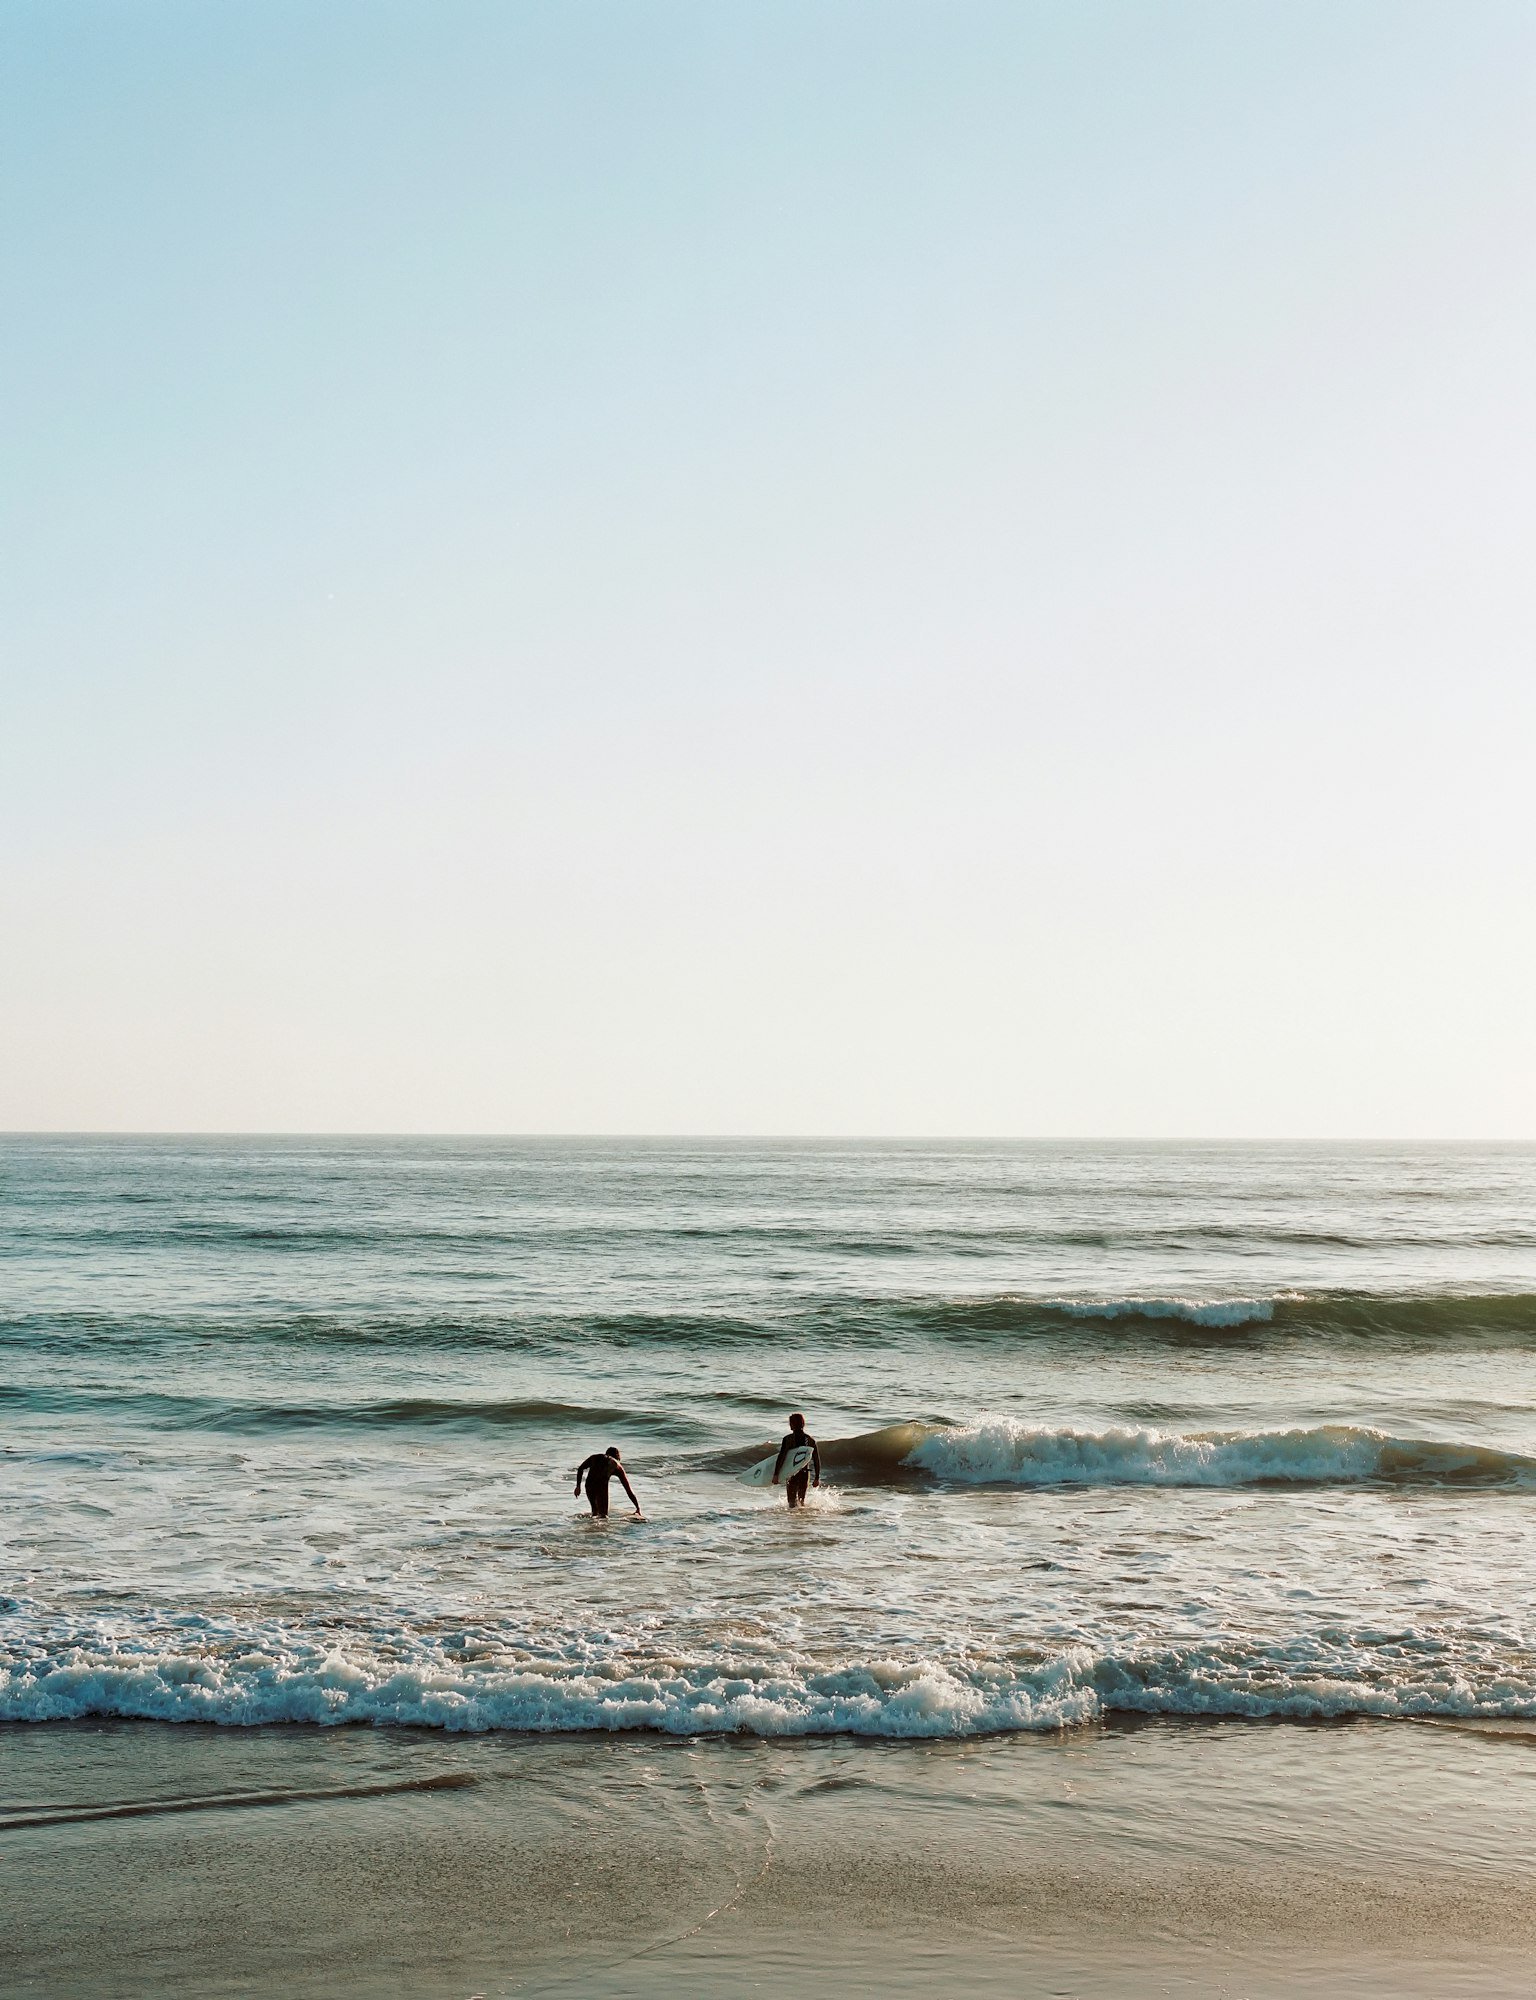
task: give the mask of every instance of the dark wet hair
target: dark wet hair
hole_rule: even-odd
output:
[[[621,1455],[618,1446],[610,1446],[606,1448],[605,1456],[615,1459],[619,1459]]]
[[[789,1423],[792,1428],[803,1428],[805,1420],[803,1414],[799,1412],[793,1412],[789,1418]]]

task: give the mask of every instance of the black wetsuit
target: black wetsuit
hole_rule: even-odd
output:
[[[585,1476],[585,1488],[592,1514],[598,1518],[608,1518],[608,1490],[611,1479],[617,1476],[629,1492],[627,1479],[619,1463],[606,1455],[593,1455],[586,1459],[577,1470],[578,1482]]]
[[[820,1469],[819,1454],[815,1439],[805,1430],[788,1432],[782,1441],[775,1467],[776,1475],[790,1452],[796,1449],[807,1447],[813,1452],[811,1462],[784,1482],[789,1506],[794,1507],[804,1504],[813,1469],[819,1478]]]

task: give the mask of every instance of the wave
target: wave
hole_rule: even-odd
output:
[[[402,1398],[361,1402],[285,1402],[161,1394],[22,1387],[0,1384],[0,1410],[54,1414],[90,1411],[171,1430],[261,1434],[291,1430],[420,1427],[483,1431],[570,1425],[638,1432],[665,1439],[696,1439],[706,1427],[679,1414],[531,1399]]]
[[[790,1297],[760,1312],[677,1310],[592,1311],[308,1311],[265,1304],[170,1313],[92,1309],[10,1311],[0,1316],[0,1345],[93,1349],[107,1343],[175,1347],[186,1341],[444,1351],[580,1353],[583,1344],[696,1351],[764,1344],[862,1347],[874,1342],[945,1343],[1044,1342],[1071,1345],[1106,1341],[1241,1347],[1264,1341],[1356,1342],[1378,1350],[1536,1347],[1536,1293],[1390,1293],[1284,1290],[1248,1295],[1037,1296],[1013,1292],[952,1296],[869,1294]]]
[[[1122,1335],[1182,1339],[1261,1331],[1264,1335],[1447,1345],[1536,1344],[1536,1293],[1379,1293],[1356,1290],[1282,1291],[1246,1296],[1121,1296],[1043,1297],[1014,1293],[884,1302],[893,1320],[911,1329],[953,1339],[1085,1334],[1095,1326],[1118,1322]]]
[[[1182,1432],[1127,1426],[1093,1428],[1035,1425],[1000,1417],[965,1423],[909,1420],[850,1437],[821,1441],[823,1468],[838,1484],[1063,1487],[1145,1486],[1203,1488],[1366,1485],[1536,1491],[1536,1457],[1469,1442],[1403,1438],[1369,1427],[1330,1425],[1267,1431],[1218,1430]],[[767,1440],[710,1456],[701,1463],[708,1469],[733,1471],[746,1467],[774,1448]]]
[[[1217,1488],[1360,1485],[1536,1490],[1536,1458],[1494,1447],[1461,1442],[1401,1438],[1366,1426],[1330,1425],[1274,1431],[1167,1432],[1119,1426],[1102,1430],[1042,1427],[1001,1419],[928,1431],[903,1454],[899,1469],[917,1471],[949,1484],[1040,1487],[1121,1485]],[[877,1477],[890,1433],[872,1433],[869,1454],[855,1453]]]
[[[907,1463],[911,1454],[944,1426],[936,1421],[903,1421],[847,1438],[819,1439],[819,1450],[825,1472],[840,1475],[844,1482],[864,1484],[921,1483],[923,1472]],[[777,1448],[777,1437],[701,1455],[695,1462],[701,1471],[737,1472],[753,1465]]]
[[[1240,1244],[1248,1253],[1265,1249],[1425,1250],[1536,1249],[1536,1229],[1511,1223],[1454,1229],[1332,1228],[1310,1223],[1282,1224],[1256,1216],[1231,1222],[1187,1218],[1165,1223],[1052,1223],[921,1221],[865,1224],[841,1214],[824,1221],[685,1221],[658,1217],[585,1219],[575,1222],[532,1212],[520,1217],[429,1225],[418,1216],[365,1221],[270,1220],[266,1218],[170,1215],[162,1222],[107,1217],[97,1220],[47,1214],[38,1220],[11,1221],[0,1241],[0,1257],[25,1257],[47,1249],[203,1249],[318,1253],[357,1250],[415,1255],[451,1250],[498,1255],[510,1250],[631,1248],[638,1243],[803,1249],[837,1255],[930,1255],[947,1251],[982,1255],[993,1248],[1163,1250],[1184,1246]]]
[[[343,1639],[298,1643],[290,1632],[253,1634],[244,1651],[223,1653],[181,1633],[177,1643],[112,1647],[92,1635],[0,1656],[0,1722],[53,1722],[105,1716],[230,1726],[351,1724],[533,1733],[648,1731],[674,1735],[953,1737],[1072,1728],[1120,1713],[1255,1719],[1348,1717],[1536,1720],[1536,1656],[1515,1646],[1445,1635],[1334,1630],[1269,1642],[1223,1637],[1188,1645],[1072,1646],[1026,1661],[964,1657],[874,1657],[836,1660],[650,1657],[553,1661],[527,1654],[466,1659],[463,1644],[417,1645],[410,1660]]]
[[[749,1319],[729,1314],[708,1315],[695,1312],[522,1313],[491,1309],[478,1313],[424,1309],[420,1313],[274,1310],[269,1303],[238,1308],[222,1304],[202,1311],[166,1313],[99,1308],[0,1313],[0,1344],[30,1349],[45,1342],[53,1349],[95,1350],[106,1344],[170,1349],[191,1341],[303,1347],[380,1348],[452,1352],[557,1351],[569,1358],[583,1341],[618,1346],[704,1348],[780,1340],[795,1327],[788,1317]]]

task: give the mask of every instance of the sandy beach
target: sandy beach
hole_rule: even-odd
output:
[[[1514,1995],[1527,1991],[1536,1928],[1536,1737],[1526,1731],[1360,1724],[1319,1727],[1168,1723],[970,1744],[469,1738],[405,1731],[226,1730],[103,1722],[5,1731],[0,1991],[8,1995],[242,1994],[467,1995],[918,1993],[943,1984],[971,1992],[1049,1996]]]

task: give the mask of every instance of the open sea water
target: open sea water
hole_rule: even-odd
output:
[[[1073,1728],[1108,1716],[1536,1718],[1536,1149],[1048,1143],[30,1137],[0,1141],[0,1721],[116,1716],[207,1723],[411,1724],[458,1729],[940,1737]],[[822,1442],[827,1481],[800,1515],[735,1476],[776,1442],[796,1407]],[[647,1516],[593,1524],[571,1492],[578,1460],[618,1443]]]

